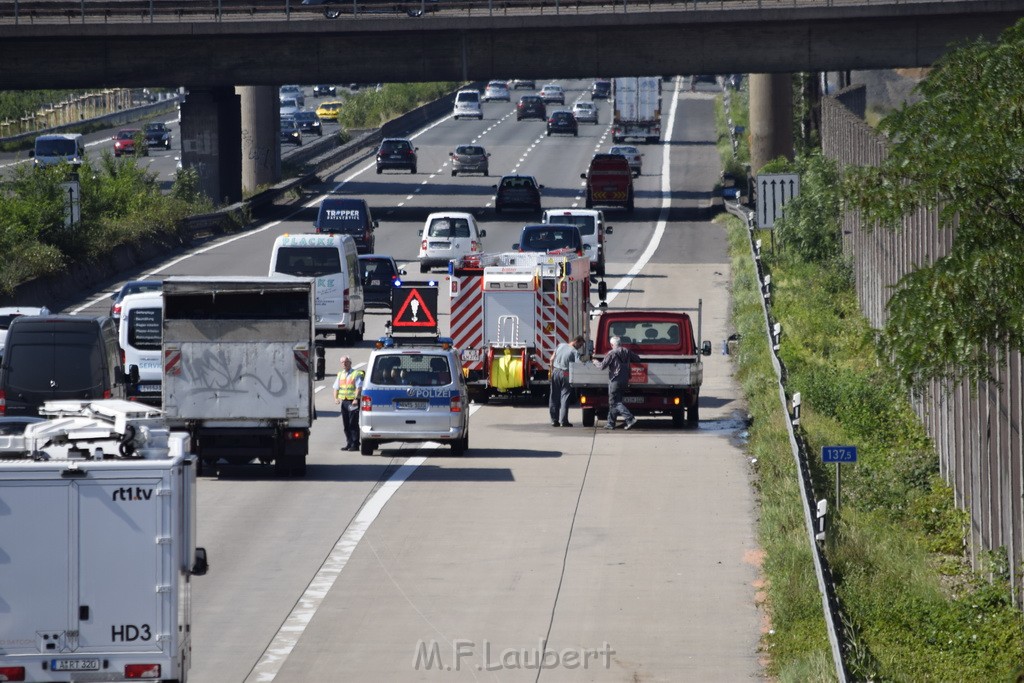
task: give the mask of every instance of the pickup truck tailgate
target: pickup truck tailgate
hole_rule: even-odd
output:
[[[665,387],[699,387],[702,382],[702,363],[696,361],[692,362],[644,362],[632,364],[630,386]],[[570,385],[576,387],[608,386],[608,371],[589,363],[572,363],[569,368]]]

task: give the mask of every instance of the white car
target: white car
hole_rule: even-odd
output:
[[[454,103],[452,117],[457,120],[463,117],[468,117],[475,118],[482,120],[483,116],[480,91],[468,89],[457,92]]]
[[[483,94],[482,98],[483,102],[498,101],[510,102],[510,93],[506,82],[497,80],[493,80],[488,83]]]
[[[641,175],[642,171],[642,161],[643,155],[636,146],[628,145],[613,145],[607,153],[625,156],[635,176]]]
[[[486,236],[486,231],[480,228],[472,214],[463,212],[439,212],[430,214],[427,218],[421,234],[421,241],[418,257],[421,273],[425,273],[434,267],[447,267],[450,260],[472,254],[478,254],[483,252],[482,238]]]
[[[285,98],[280,100],[280,108],[279,112],[282,117],[293,115],[301,109],[301,108],[297,101],[293,98]]]
[[[593,102],[583,101],[574,103],[572,112],[578,123],[589,123],[598,124],[598,108]]]
[[[563,105],[565,104],[565,93],[563,87],[557,84],[548,84],[543,86],[539,94],[542,99],[545,103],[557,103]]]

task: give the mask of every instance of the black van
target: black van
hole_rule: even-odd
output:
[[[95,318],[61,315],[57,316],[23,316],[12,321],[6,338],[5,349],[0,367],[0,415],[12,416],[37,415],[42,403],[51,400],[90,400],[108,398],[125,398],[127,380],[122,366],[115,322],[109,317]]]
[[[374,230],[378,227],[378,222],[373,219],[369,208],[365,200],[356,198],[327,198],[322,201],[317,218],[313,225],[316,233],[337,233],[351,235],[354,240],[359,254],[367,254],[374,252],[375,242]]]

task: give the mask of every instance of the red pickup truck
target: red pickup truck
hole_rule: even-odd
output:
[[[643,360],[632,365],[630,382],[623,401],[634,415],[670,415],[674,426],[695,428],[699,421],[699,394],[703,371],[701,357],[711,354],[711,341],[704,341],[697,347],[689,314],[673,311],[627,311],[606,311],[599,317],[593,357],[600,360],[610,349],[610,337],[619,336],[622,345],[636,352]],[[596,419],[607,420],[608,406],[608,372],[590,363],[582,362],[570,365],[570,385],[578,390],[582,409],[583,426],[593,426]],[[696,339],[700,339],[700,325],[702,304],[698,302],[698,326]]]

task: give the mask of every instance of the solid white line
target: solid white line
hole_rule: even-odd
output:
[[[427,456],[415,456],[410,458],[366,501],[342,535],[321,567],[308,586],[247,678],[245,683],[263,683],[273,681],[354,552],[359,543],[391,497],[425,460]],[[423,449],[436,449],[440,445],[434,441],[424,444]],[[476,412],[481,406],[473,403],[470,407],[470,415]]]
[[[671,203],[670,166],[671,158],[671,142],[682,79],[677,79],[675,92],[671,103],[667,125],[663,129],[667,130],[665,137],[665,146],[666,152],[663,157],[661,189],[662,196],[661,207],[655,231],[646,249],[623,278],[616,282],[614,286],[610,287],[606,301],[610,304],[616,297],[620,293],[630,286],[633,279],[645,267],[656,251],[664,234],[667,225],[669,210]]]

